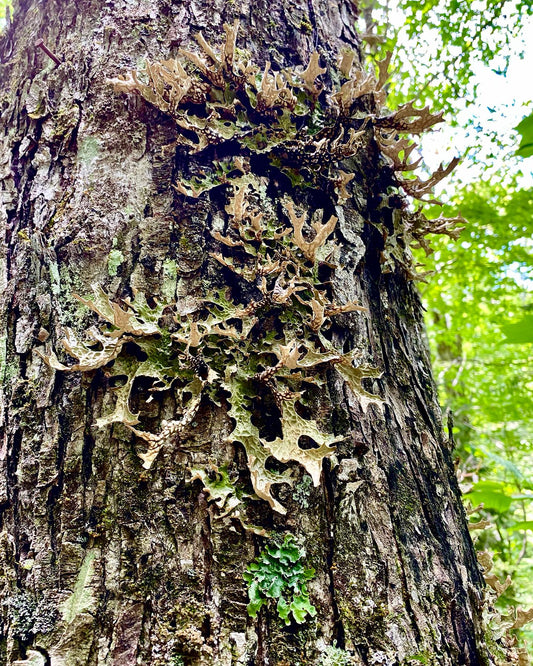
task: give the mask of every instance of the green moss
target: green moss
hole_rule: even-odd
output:
[[[442,662],[442,657],[426,650],[423,650],[413,655],[408,657],[401,662],[401,666],[418,666],[419,664],[423,664],[426,666],[439,666]]]
[[[6,361],[4,366],[2,366],[3,372],[3,380],[2,380],[5,385],[11,385],[12,381],[16,379],[20,376],[20,369],[17,355],[12,359],[14,360]]]
[[[372,608],[367,606],[364,613],[361,608],[352,603],[348,598],[344,597],[339,603],[339,608],[345,629],[346,635],[353,644],[361,643],[365,643],[369,637],[381,637],[386,636],[386,619],[390,616],[387,606],[383,604],[377,604]],[[354,589],[353,598],[355,598],[359,584],[354,581],[349,587]]]
[[[190,239],[188,238],[184,235],[182,235],[179,240],[179,246],[181,250],[186,251],[190,250],[193,246]]]
[[[185,666],[185,662],[182,656],[180,655],[175,655],[171,657],[171,663],[170,661],[171,666]]]
[[[98,524],[97,528],[105,531],[106,532],[111,532],[116,524],[116,514],[114,510],[109,506],[105,506],[102,511],[100,516],[100,520]]]

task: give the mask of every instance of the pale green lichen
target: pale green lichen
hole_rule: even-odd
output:
[[[292,496],[294,501],[302,508],[309,508],[309,497],[312,485],[313,485],[312,478],[308,474],[304,474],[299,484],[295,486]]]
[[[72,592],[68,598],[61,604],[60,609],[63,621],[69,624],[73,622],[80,613],[94,612],[96,605],[96,600],[93,588],[94,564],[97,557],[97,549],[88,549],[82,563]]]
[[[98,157],[101,151],[99,138],[92,136],[85,136],[80,142],[78,148],[77,159],[83,166],[89,167]]]
[[[166,259],[163,263],[163,280],[161,290],[162,295],[167,302],[172,301],[175,297],[178,278],[178,268],[176,260],[172,259]]]
[[[117,275],[118,269],[123,262],[125,257],[121,251],[116,249],[112,249],[108,256],[108,273],[111,277],[115,277]]]
[[[7,356],[7,335],[2,335],[0,338],[0,383],[4,384],[6,376]]]
[[[37,598],[26,592],[22,592],[8,598],[5,603],[8,617],[12,627],[13,634],[18,637],[21,641],[26,642],[35,634],[45,634],[51,632],[54,628],[57,622],[59,615],[58,610],[54,601],[45,597]]]
[[[61,293],[61,282],[58,264],[57,265],[57,261],[50,260],[49,264],[50,282],[50,287],[53,294],[57,296]]]
[[[355,666],[356,662],[352,655],[351,655],[346,651],[337,646],[336,641],[331,645],[323,645],[321,648],[321,654],[318,666],[349,666],[353,665]]]

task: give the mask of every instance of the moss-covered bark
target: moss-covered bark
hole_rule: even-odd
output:
[[[335,641],[349,663],[403,665],[422,663],[446,666],[486,664],[480,629],[482,581],[468,532],[432,381],[418,295],[401,260],[402,211],[385,194],[394,181],[372,137],[340,166],[354,174],[344,206],[330,189],[294,189],[286,175],[261,158],[251,165],[265,215],[291,221],[280,201],[292,196],[302,214],[321,209],[324,223],[335,213],[336,269],[318,261],[318,277],[329,300],[342,304],[356,302],[367,309],[332,315],[326,342],[337,350],[337,360],[316,370],[322,385],[306,385],[306,405],[299,417],[316,421],[338,440],[334,456],[326,455],[319,485],[315,487],[298,463],[269,460],[270,471],[292,470],[294,485],[274,484],[271,495],[287,514],[274,510],[266,499],[242,498],[242,519],[222,518],[201,476],[191,483],[192,469],[227,468],[230,479],[251,496],[250,453],[236,435],[231,391],[205,395],[186,437],[167,440],[149,470],[141,466],[146,443],[119,421],[96,429],[95,422],[113,412],[117,394],[110,367],[81,373],[56,370],[42,360],[56,350],[64,363],[72,363],[60,344],[67,326],[82,340],[87,327],[103,322],[72,295],[89,296],[92,283],[103,287],[114,302],[140,292],[160,302],[177,302],[185,313],[192,301],[228,284],[244,306],[256,294],[211,255],[222,250],[211,232],[228,229],[228,186],[192,198],[172,188],[192,168],[186,149],[164,149],[177,138],[175,121],[137,97],[116,94],[106,80],[140,67],[142,59],[162,60],[191,45],[200,28],[210,43],[220,43],[223,23],[241,22],[237,45],[262,67],[306,66],[315,49],[322,54],[326,85],[335,84],[334,61],[343,47],[358,48],[353,3],[319,0],[236,3],[214,0],[105,3],[23,0],[16,9],[12,25],[0,39],[2,95],[0,176],[2,180],[0,306],[3,395],[1,407],[0,558],[1,632],[0,662],[59,666],[207,664],[320,664]],[[293,533],[317,575],[308,585],[317,616],[286,626],[272,606],[263,607],[255,620],[249,616],[243,571],[268,541],[268,535]],[[168,390],[149,394],[150,381],[138,377],[128,407],[141,418],[136,428],[156,432],[181,413],[183,381],[179,377]],[[364,389],[382,398],[384,405],[366,404],[335,367],[341,355],[354,351],[382,376],[362,380]],[[279,437],[280,408],[266,390],[249,396],[253,424],[267,442]],[[38,37],[62,60],[59,66],[32,45]],[[276,330],[275,313],[258,311],[266,330]],[[193,158],[195,166],[210,171],[214,153]],[[177,324],[169,309],[158,324],[175,333]],[[362,111],[372,113],[371,98],[362,101]],[[397,243],[389,255],[384,237]]]

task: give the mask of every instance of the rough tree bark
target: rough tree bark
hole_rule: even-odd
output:
[[[162,150],[178,137],[174,120],[137,96],[116,93],[106,79],[140,68],[142,60],[158,61],[176,55],[179,47],[199,51],[193,38],[201,30],[210,44],[223,43],[223,24],[241,20],[236,45],[263,68],[306,67],[314,50],[320,52],[324,86],[335,84],[334,60],[345,46],[355,50],[354,70],[360,69],[354,4],[348,0],[243,0],[134,0],[103,1],[21,0],[0,42],[2,94],[1,335],[3,394],[1,417],[0,553],[1,625],[0,663],[78,666],[146,664],[322,664],[332,644],[345,651],[343,664],[488,664],[481,624],[482,580],[468,531],[431,375],[420,301],[401,256],[402,203],[387,195],[394,180],[367,125],[355,156],[346,153],[342,169],[355,174],[344,207],[331,191],[299,188],[265,158],[249,167],[264,185],[263,205],[289,223],[288,211],[278,202],[291,195],[300,214],[317,210],[337,216],[335,258],[316,262],[329,299],[341,304],[356,302],[367,309],[331,315],[322,339],[344,355],[356,349],[363,362],[383,373],[369,373],[363,387],[382,398],[384,404],[365,404],[330,363],[316,369],[324,385],[308,388],[308,407],[299,407],[301,418],[313,418],[337,441],[335,455],[325,455],[319,486],[312,485],[301,464],[269,460],[272,471],[292,470],[294,485],[281,484],[241,503],[241,520],[222,514],[200,478],[191,482],[191,470],[226,465],[233,481],[253,494],[244,446],[234,433],[235,394],[204,395],[186,436],[168,438],[150,469],[141,467],[147,444],[121,422],[95,427],[96,420],[112,413],[116,393],[106,366],[73,373],[50,367],[43,358],[55,351],[66,365],[73,363],[60,344],[67,326],[78,336],[103,320],[72,296],[90,294],[92,283],[104,288],[113,303],[142,292],[150,301],[187,303],[228,282],[244,307],[255,295],[242,286],[246,281],[211,256],[218,251],[230,258],[234,249],[217,242],[211,232],[228,228],[228,186],[221,186],[194,198],[172,188],[194,162],[208,172],[214,155],[208,150],[190,157],[184,147]],[[271,538],[290,531],[317,576],[307,584],[317,615],[286,626],[270,603],[251,619],[243,571]],[[136,383],[128,407],[140,415],[138,429],[160,432],[162,419],[172,420],[180,409],[175,387],[151,394],[148,378]],[[247,397],[255,425],[268,438],[269,421],[278,436],[280,407],[266,389]],[[34,44],[39,38],[59,57],[59,65]],[[248,521],[269,532],[266,536],[244,528]],[[397,243],[388,256],[383,243],[387,235]],[[369,93],[359,108],[373,111]],[[262,324],[277,330],[267,312]]]

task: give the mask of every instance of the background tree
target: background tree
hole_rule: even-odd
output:
[[[465,500],[478,508],[481,518],[490,521],[492,527],[479,534],[478,550],[492,550],[500,579],[511,576],[512,582],[499,599],[499,605],[531,605],[531,544],[527,536],[531,534],[531,431],[531,360],[530,281],[533,264],[528,240],[532,231],[531,191],[483,183],[458,190],[453,199],[454,208],[458,207],[469,221],[460,243],[452,247],[440,242],[434,244],[435,254],[425,262],[427,268],[437,270],[438,278],[424,285],[423,294],[428,310],[429,332],[435,354],[434,368],[444,407],[454,413],[454,432]]]
[[[428,258],[419,253],[420,261],[437,275],[421,287],[441,403],[448,412],[453,412],[455,449],[465,499],[490,526],[477,537],[476,549],[492,551],[498,578],[513,580],[496,602],[502,613],[510,612],[508,606],[530,606],[533,600],[531,545],[531,420],[531,343],[533,335],[530,316],[532,263],[530,241],[532,228],[530,159],[531,132],[530,99],[521,86],[528,58],[531,2],[439,2],[412,3],[408,0],[390,4],[386,1],[365,3],[360,23],[364,28],[367,49],[375,59],[392,50],[394,75],[388,89],[388,99],[398,103],[422,89],[421,102],[447,109],[454,127],[422,140],[422,154],[431,161],[437,152],[441,160],[447,145],[466,156],[438,197],[449,203],[448,214],[461,214],[469,221],[459,243],[449,243],[443,238],[431,244],[435,253]]]
[[[438,229],[454,235],[454,220],[431,221],[406,209],[404,192],[424,197],[430,185],[403,176],[410,147],[403,134],[420,132],[440,119],[406,105],[394,114],[382,109],[386,64],[375,77],[362,72],[353,3],[158,3],[21,2],[1,43],[3,236],[2,309],[2,537],[3,659],[8,663],[61,664],[282,664],[342,662],[364,664],[489,664],[482,633],[482,579],[470,540],[432,382],[409,244],[425,244],[427,232]],[[182,49],[180,64],[160,62]],[[40,38],[56,57],[33,47]],[[150,64],[142,75],[132,74],[146,58]]]

